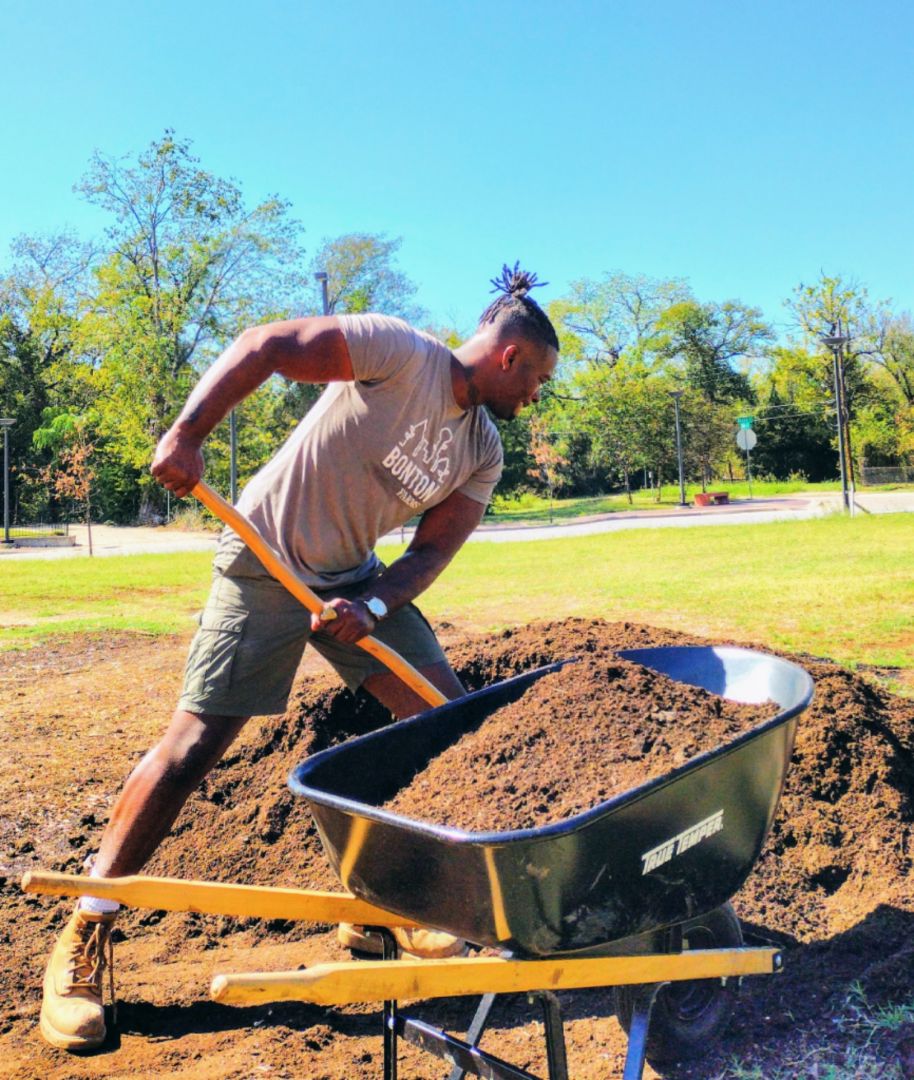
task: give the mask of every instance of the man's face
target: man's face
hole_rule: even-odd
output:
[[[500,376],[495,400],[487,403],[494,414],[501,419],[513,419],[526,407],[538,401],[543,385],[551,379],[558,361],[557,351],[550,346],[535,345],[522,339],[502,346],[499,354]]]

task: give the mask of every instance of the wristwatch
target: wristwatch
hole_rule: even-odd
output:
[[[379,621],[386,617],[388,613],[387,605],[379,597],[372,597],[366,600],[363,598],[363,602],[376,621]]]

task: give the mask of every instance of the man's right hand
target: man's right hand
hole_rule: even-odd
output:
[[[192,437],[177,432],[173,426],[160,440],[151,467],[152,475],[166,488],[172,491],[179,499],[189,493],[202,477],[204,472],[204,462],[200,442]]]

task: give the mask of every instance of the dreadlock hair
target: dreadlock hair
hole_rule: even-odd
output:
[[[531,289],[547,284],[538,282],[537,275],[520,269],[517,261],[512,269],[505,263],[499,277],[491,279],[492,291],[501,294],[488,306],[479,319],[479,326],[497,324],[499,331],[506,330],[543,343],[559,350],[559,344],[556,332],[548,317],[536,302],[528,295]]]

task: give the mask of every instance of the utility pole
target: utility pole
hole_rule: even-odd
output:
[[[3,487],[4,519],[4,544],[10,544],[9,482],[9,451],[8,438],[9,428],[15,424],[15,418],[0,418],[0,425],[3,429],[4,472]]]
[[[322,302],[322,312],[324,316],[329,315],[328,284],[328,275],[326,271],[319,271],[314,274],[315,280],[319,282],[321,286]]]
[[[839,317],[838,323],[832,324],[831,334],[822,337],[821,341],[833,352],[833,372],[839,457],[839,463],[842,493],[842,501],[845,511],[850,511],[852,506],[848,486],[848,445],[846,435],[846,419],[844,389],[843,360],[843,347],[851,339],[842,333],[841,321]]]
[[[688,506],[685,496],[684,471],[681,436],[680,415],[680,399],[684,391],[681,389],[669,392],[674,401],[676,441],[678,462],[680,497],[680,506],[684,507]]]
[[[237,433],[236,414],[234,408],[230,413],[229,419],[230,433],[230,498],[233,505],[237,502]]]

